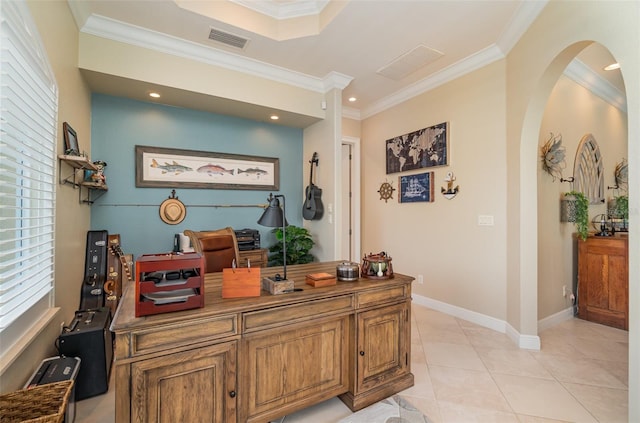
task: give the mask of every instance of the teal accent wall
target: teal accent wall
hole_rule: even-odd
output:
[[[135,188],[135,145],[141,145],[279,158],[280,170],[279,191],[273,193],[284,194],[286,199],[286,214],[289,224],[302,226],[303,183],[302,130],[233,117],[97,94],[92,95],[91,159],[106,161],[105,175],[109,190],[91,205],[91,230],[106,230],[111,234],[120,234],[123,252],[135,256],[172,251],[174,235],[186,229],[207,230],[230,226],[236,229],[251,228],[260,230],[262,247],[273,245],[274,238],[270,228],[262,227],[256,223],[264,209],[251,207],[194,207],[205,205],[266,204],[270,191],[258,190],[232,190],[176,188],[176,195],[187,207],[187,214],[184,221],[176,225],[169,225],[160,220],[159,205],[171,195],[172,188]],[[79,137],[81,149],[83,140]]]

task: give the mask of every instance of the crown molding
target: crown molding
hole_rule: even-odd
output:
[[[564,70],[564,75],[602,99],[620,110],[626,113],[627,111],[626,95],[578,59],[574,59]]]
[[[392,107],[402,103],[418,95],[438,87],[444,84],[483,67],[505,57],[500,48],[495,44],[451,65],[436,73],[376,102],[371,106],[362,111],[362,118],[365,119]]]
[[[328,0],[298,0],[285,3],[276,2],[271,0],[229,0],[232,2],[272,18],[281,20],[320,14],[330,1]]]
[[[496,43],[503,53],[506,56],[520,39],[539,15],[547,4],[549,0],[538,0],[536,1],[526,1],[522,2],[503,31]]]
[[[362,120],[361,112],[359,109],[348,107],[343,106],[342,111],[342,117],[345,118],[359,121]]]
[[[115,41],[137,46],[180,57],[213,65],[305,89],[316,92],[325,93],[326,86],[333,86],[328,80],[311,76],[238,55],[230,52],[226,52],[165,34],[125,23],[98,15],[91,15],[81,29],[82,33],[93,35]],[[335,72],[328,75],[330,81],[340,80]],[[341,78],[349,78],[345,75]]]
[[[327,92],[333,89],[338,89],[342,90],[350,84],[353,79],[353,77],[343,74],[338,72],[332,71],[324,77],[324,91]]]
[[[548,0],[522,2],[514,14],[508,25],[502,33],[497,43],[446,68],[422,80],[375,103],[361,112],[362,119],[367,118],[412,98],[489,64],[504,58],[535,20],[547,4]]]

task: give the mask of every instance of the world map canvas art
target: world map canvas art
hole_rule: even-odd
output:
[[[388,174],[407,171],[424,168],[448,165],[448,124],[447,122],[418,130],[386,140],[386,173]]]

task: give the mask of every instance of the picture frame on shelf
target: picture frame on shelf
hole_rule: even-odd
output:
[[[269,190],[279,190],[279,158],[211,152],[136,145],[135,150],[136,176],[136,187],[152,187],[222,189]]]
[[[63,136],[65,147],[64,154],[71,156],[80,156],[80,152],[79,148],[77,135],[76,131],[72,128],[68,122],[63,122]]]

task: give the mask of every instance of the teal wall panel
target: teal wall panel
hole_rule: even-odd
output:
[[[186,229],[205,230],[230,226],[235,229],[252,228],[260,230],[263,248],[275,242],[270,228],[261,227],[256,223],[262,212],[260,207],[209,207],[216,205],[239,205],[266,204],[270,191],[258,190],[233,190],[176,188],[176,195],[187,206],[187,214],[184,221],[176,225],[169,225],[160,220],[159,205],[171,195],[171,188],[135,188],[135,146],[140,145],[279,158],[280,170],[279,191],[275,192],[286,196],[287,218],[290,224],[302,226],[301,205],[303,201],[303,185],[302,130],[227,116],[97,94],[92,96],[91,159],[107,162],[105,173],[109,190],[91,205],[91,228],[120,234],[123,251],[137,257],[142,254],[152,254],[172,251],[173,235]],[[83,139],[78,133],[81,150]]]

